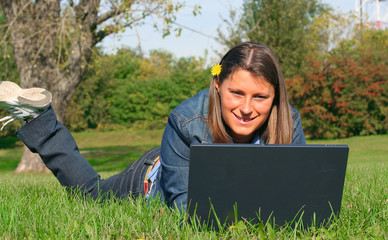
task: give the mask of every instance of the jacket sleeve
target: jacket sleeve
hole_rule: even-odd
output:
[[[161,168],[159,172],[160,176],[159,175],[158,187],[164,197],[164,199],[168,206],[173,207],[176,205],[181,210],[186,210],[187,204],[188,175],[189,171],[190,142],[188,139],[188,135],[182,126],[182,123],[178,117],[172,113],[169,117],[163,136],[161,146]]]
[[[302,127],[301,121],[301,117],[298,111],[292,108],[292,113],[293,127],[293,131],[292,144],[299,144],[301,145],[306,144],[304,133]]]

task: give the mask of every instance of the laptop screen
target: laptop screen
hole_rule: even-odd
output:
[[[314,221],[318,224],[328,221],[332,214],[339,215],[346,169],[349,148],[345,145],[265,145],[243,144],[196,144],[191,146],[190,159],[188,194],[188,206],[190,217],[195,215],[203,222],[210,221],[211,224],[215,224],[215,214],[221,223],[232,222],[236,219],[246,219],[256,222],[260,219],[265,223],[268,219],[279,225],[301,218],[306,225]]]

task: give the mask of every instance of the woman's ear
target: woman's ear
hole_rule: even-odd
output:
[[[219,80],[215,80],[215,87],[217,92],[219,93],[220,85],[220,84]]]

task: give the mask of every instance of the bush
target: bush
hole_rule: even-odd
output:
[[[152,129],[159,129],[164,128],[168,114],[182,101],[195,95],[198,91],[208,88],[211,78],[209,69],[204,67],[204,59],[194,57],[175,59],[172,54],[160,50],[151,52],[148,58],[139,57],[131,50],[122,49],[115,55],[103,55],[95,56],[87,74],[77,89],[66,115],[66,125],[72,130],[83,130],[88,128],[107,129],[133,128]]]
[[[158,129],[164,128],[167,117],[173,108],[186,99],[191,97],[201,90],[208,88],[211,77],[203,59],[194,57],[175,59],[171,53],[160,50],[150,52],[150,56],[146,58],[136,55],[134,51],[126,49],[122,49],[115,55],[96,54],[83,81],[77,89],[66,115],[66,124],[72,130],[83,130],[89,128],[112,130],[127,128]],[[333,138],[359,135],[384,134],[388,132],[388,58],[386,54],[388,47],[388,30],[376,30],[371,29],[362,31],[353,38],[344,40],[328,54],[317,54],[312,58],[308,59],[307,65],[299,75],[286,80],[291,102],[301,113],[303,126],[306,136],[312,138]]]
[[[328,138],[345,137],[357,135],[382,134],[387,133],[388,125],[388,66],[382,63],[375,65],[367,58],[361,58],[357,62],[349,56],[337,56],[333,55],[325,61],[317,61],[311,60],[310,70],[302,78],[301,76],[286,80],[292,102],[300,111],[303,121],[303,127],[306,134],[313,138]]]

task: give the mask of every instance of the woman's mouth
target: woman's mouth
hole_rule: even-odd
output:
[[[233,113],[233,114],[237,120],[243,123],[248,123],[254,120],[257,116],[252,118],[242,117],[239,116]]]

